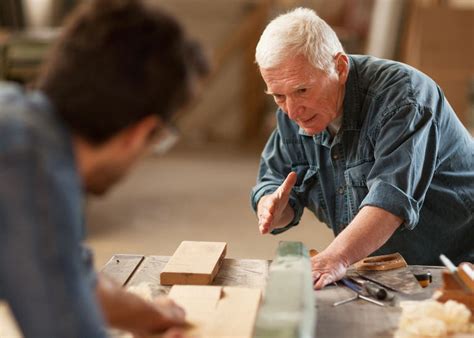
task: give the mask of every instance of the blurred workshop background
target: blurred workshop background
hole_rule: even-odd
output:
[[[228,257],[245,258],[272,258],[279,240],[301,240],[309,247],[323,249],[332,239],[332,232],[307,211],[299,226],[279,236],[262,236],[258,233],[256,218],[249,205],[249,192],[255,181],[260,153],[267,137],[275,125],[274,117],[275,105],[264,93],[264,86],[254,62],[254,48],[266,23],[276,15],[298,6],[313,8],[334,28],[348,53],[367,54],[405,62],[428,74],[439,83],[461,120],[469,130],[474,130],[474,0],[179,0],[156,0],[167,10],[178,17],[190,33],[205,45],[213,62],[213,72],[201,95],[176,121],[180,136],[172,150],[165,152],[161,149],[143,159],[127,179],[102,198],[88,197],[86,202],[88,231],[88,242],[96,253],[96,265],[101,268],[113,253],[171,255],[182,240],[224,241],[228,243]],[[0,0],[0,78],[28,84],[32,82],[51,45],[61,28],[61,20],[80,0]]]

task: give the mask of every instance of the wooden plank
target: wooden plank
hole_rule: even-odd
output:
[[[185,309],[187,314],[187,320],[191,325],[186,333],[197,337],[214,338],[230,337],[241,338],[248,338],[252,337],[255,320],[261,297],[261,291],[257,289],[241,288],[236,287],[204,286],[176,285],[172,287],[169,295],[173,299]]]
[[[225,259],[221,268],[212,284],[214,285],[233,286],[243,286],[251,288],[257,288],[264,289],[268,275],[268,272],[270,261],[254,259]]]
[[[285,337],[314,337],[316,317],[315,302],[315,293],[313,289],[313,283],[310,260],[307,250],[301,242],[280,242],[276,258],[270,266],[268,283],[265,292],[264,302],[258,314],[256,325],[255,336],[261,338],[266,337],[270,338]]]
[[[112,278],[122,285],[125,285],[137,269],[145,257],[142,255],[134,255],[120,254],[116,254],[108,261],[101,271],[103,273]]]
[[[230,287],[224,287],[222,297],[218,304],[216,312],[209,326],[206,337],[213,338],[233,337],[242,338],[249,338],[253,337],[254,330],[257,313],[261,302],[261,290],[257,289]]]
[[[172,285],[176,284],[185,285],[208,285],[213,281],[225,257],[227,244],[223,242],[211,242],[183,241],[172,256],[169,261],[160,274],[160,280],[162,285]]]

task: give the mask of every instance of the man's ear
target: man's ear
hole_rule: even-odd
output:
[[[340,52],[335,55],[336,70],[339,77],[339,82],[344,85],[346,81],[348,76],[349,70],[349,60],[347,55],[343,53]]]
[[[128,127],[124,130],[123,141],[123,146],[137,149],[138,148],[142,148],[146,146],[150,138],[159,126],[159,118],[154,115],[149,115]]]

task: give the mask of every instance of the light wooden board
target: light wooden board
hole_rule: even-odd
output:
[[[184,285],[206,285],[211,284],[219,269],[225,257],[227,244],[223,242],[209,242],[183,241],[179,246],[162,271],[160,275],[161,284],[166,285],[173,285],[177,284]]]
[[[261,291],[257,289],[244,288],[238,287],[204,286],[174,285],[168,295],[186,310],[187,320],[191,325],[187,333],[196,337],[209,338],[223,338],[227,337],[242,338],[249,338],[253,336],[254,325],[257,312],[261,298]]]

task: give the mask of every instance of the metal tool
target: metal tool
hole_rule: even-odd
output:
[[[393,291],[400,292],[407,294],[414,294],[422,291],[422,288],[403,258],[399,253],[396,253],[388,255],[376,256],[366,258],[355,264],[357,274],[361,277]]]
[[[430,271],[426,271],[428,272],[415,272],[413,273],[415,277],[418,281],[421,287],[425,288],[426,287],[432,282],[432,275]]]
[[[352,281],[363,288],[369,295],[379,300],[389,300],[393,298],[393,293],[389,293],[385,288],[374,283],[363,279],[358,277],[350,276],[350,280]]]
[[[347,287],[356,293],[356,295],[350,298],[334,303],[333,306],[337,306],[359,299],[361,299],[379,306],[385,306],[385,304],[383,303],[361,294],[362,290],[362,288],[356,284],[352,282],[349,278],[343,278],[339,281],[341,282]]]

